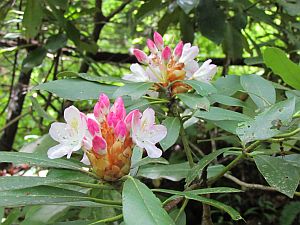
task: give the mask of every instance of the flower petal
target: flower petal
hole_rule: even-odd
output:
[[[157,158],[161,157],[162,153],[162,151],[154,145],[150,143],[144,143],[144,147],[146,151],[148,156],[150,157],[148,158]]]
[[[75,106],[71,106],[67,108],[64,111],[64,115],[65,121],[75,129],[79,126],[79,122],[81,121],[81,117],[80,112]]]
[[[166,137],[167,133],[167,128],[163,125],[154,125],[149,132],[147,136],[147,141],[151,142],[151,143],[155,144],[162,140]]]
[[[83,157],[80,162],[84,163],[86,165],[90,165],[90,162],[86,154],[84,152]]]
[[[50,133],[51,138],[58,142],[64,142],[68,140],[71,136],[69,130],[71,129],[69,125],[65,123],[57,122],[53,122],[55,123],[52,123],[49,130],[49,135]]]
[[[155,113],[153,109],[151,108],[147,108],[143,113],[141,120],[141,125],[143,130],[147,130],[151,128],[155,121]]]
[[[48,157],[49,158],[51,159],[60,158],[64,156],[69,154],[71,152],[72,154],[72,147],[64,145],[65,144],[59,144],[50,148],[49,149],[47,153]]]

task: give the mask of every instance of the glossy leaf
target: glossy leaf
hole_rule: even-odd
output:
[[[149,164],[164,164],[166,165],[170,163],[165,159],[161,157],[159,158],[152,158],[146,157],[142,159],[133,164],[132,165],[131,167],[133,168],[146,165]]]
[[[236,106],[245,107],[245,103],[243,101],[239,100],[239,99],[224,95],[216,94],[212,94],[214,95],[209,96],[209,99],[211,103],[212,104],[216,102],[220,103],[224,105],[232,106]]]
[[[110,97],[111,99],[113,92],[117,89],[115,88],[117,87],[108,85],[100,84],[93,82],[86,81],[79,79],[65,79],[61,80],[56,80],[41,84],[33,88],[32,90],[44,90],[52,93],[62,98],[74,101],[82,100],[97,99],[98,99],[100,93],[104,93]]]
[[[40,47],[28,53],[27,57],[23,60],[22,67],[22,71],[26,73],[35,67],[41,65],[45,57],[46,57],[47,51],[44,47]]]
[[[50,52],[54,53],[58,50],[64,47],[66,47],[65,46],[67,42],[67,37],[63,34],[56,34],[58,35],[54,35],[50,37],[49,37],[45,45],[45,48]]]
[[[300,210],[300,202],[298,201],[294,202],[290,202],[286,204],[285,205],[281,213],[280,220],[280,225],[292,225],[294,221],[297,217],[298,214],[299,216]]]
[[[217,94],[222,95],[231,96],[237,92],[238,91],[243,89],[240,83],[240,76],[232,75],[226,75],[228,76],[218,78],[214,83],[214,85],[217,89]]]
[[[30,96],[30,99],[32,103],[32,106],[36,112],[37,112],[39,116],[47,120],[52,122],[56,120],[45,111],[34,97]]]
[[[154,225],[154,224],[158,225],[162,224],[175,225],[174,221],[171,218],[163,208],[160,201],[152,192],[147,186],[138,180],[131,177],[129,177],[124,184],[122,195],[123,201],[123,214],[125,223],[128,225],[142,224],[147,225]]]
[[[169,148],[177,141],[179,134],[180,129],[181,127],[180,120],[176,117],[169,117],[163,121],[162,124],[167,127],[167,135],[160,143],[160,144],[163,149],[163,150],[167,150]]]
[[[224,109],[216,107],[210,107],[210,109],[208,112],[202,111],[197,111],[194,115],[195,117],[199,117],[205,119],[215,121],[221,121],[225,120],[238,121],[247,121],[251,119],[251,118],[243,114],[237,112]]]
[[[297,166],[296,168],[283,158],[279,157],[275,157],[264,155],[256,155],[254,158],[257,167],[268,183],[271,186],[275,188],[280,192],[286,195],[291,198],[293,198],[295,192],[299,184],[300,178],[300,170]]]
[[[259,109],[263,109],[270,106],[276,102],[276,95],[274,86],[268,81],[257,75],[243,75],[245,76],[241,76],[240,81],[241,79],[241,85],[245,91],[246,91],[257,106]]]
[[[264,51],[263,55],[264,61],[267,66],[272,69],[273,72],[281,77],[285,83],[296,89],[300,90],[300,66],[291,61],[286,55],[286,53],[279,49],[277,48],[269,47]]]

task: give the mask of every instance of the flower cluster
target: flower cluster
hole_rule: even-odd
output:
[[[133,52],[139,62],[144,65],[144,67],[139,64],[132,64],[130,68],[132,73],[123,76],[123,80],[128,80],[134,82],[152,82],[159,83],[166,88],[169,84],[173,83],[172,90],[173,94],[186,91],[187,86],[180,82],[173,82],[175,81],[195,79],[207,83],[209,83],[217,71],[216,65],[210,63],[213,61],[209,59],[203,63],[199,68],[199,66],[195,59],[199,52],[198,46],[193,46],[189,43],[183,44],[182,40],[178,43],[173,51],[169,46],[164,46],[164,42],[162,36],[156,32],[154,34],[153,41],[150,39],[147,40],[147,45],[150,51],[150,55],[149,56],[144,52],[138,49],[134,49]]]
[[[161,156],[162,151],[154,145],[163,139],[167,135],[167,130],[165,126],[155,124],[155,112],[150,108],[146,109],[142,114],[139,110],[134,110],[126,115],[126,112],[122,98],[118,97],[111,107],[109,99],[105,94],[101,94],[98,101],[94,107],[93,114],[84,114],[75,107],[71,106],[65,109],[64,116],[66,123],[54,122],[51,126],[49,132],[50,136],[60,144],[48,149],[48,158],[58,158],[65,155],[69,158],[73,152],[83,148],[84,154],[82,161],[86,164],[91,164],[96,174],[101,178],[105,180],[112,181],[117,179],[129,173],[131,161],[132,150],[135,145],[146,150],[149,157],[156,158]]]

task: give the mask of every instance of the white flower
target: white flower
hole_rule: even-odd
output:
[[[157,158],[161,156],[162,155],[162,151],[154,145],[163,139],[167,134],[167,129],[165,126],[161,125],[155,125],[155,113],[152,108],[147,108],[143,113],[141,117],[140,118],[140,114],[134,114],[136,115],[132,120],[132,138],[134,142],[138,146],[141,148],[145,148],[149,157],[152,158]]]
[[[191,43],[186,43],[185,45],[184,43],[182,54],[179,60],[180,63],[182,63],[186,64],[195,59],[199,52],[199,48],[196,46],[191,46]]]
[[[207,59],[209,60],[206,60],[194,74],[193,74],[191,79],[193,79],[207,83],[209,83],[212,79],[216,73],[217,71],[217,66],[213,64],[209,64],[213,61],[211,59]]]
[[[128,74],[123,76],[123,79],[126,80],[136,82],[149,82],[150,80],[148,75],[144,69],[143,67],[136,63],[130,66],[130,71],[131,69],[132,74]]]
[[[77,151],[81,148],[82,144],[87,128],[85,119],[77,108],[73,106],[69,106],[71,107],[66,108],[64,112],[64,116],[66,123],[56,122],[52,123],[50,128],[49,133],[52,138],[59,143],[59,144],[50,148],[47,153],[49,158],[51,159],[63,157],[65,154],[69,159],[73,151]]]

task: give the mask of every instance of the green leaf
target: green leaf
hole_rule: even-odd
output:
[[[135,18],[138,22],[142,19],[149,15],[151,15],[156,11],[161,10],[159,9],[163,7],[162,1],[160,0],[149,0],[140,6],[140,7],[137,11]]]
[[[289,125],[289,123],[292,119],[293,114],[295,109],[295,98],[292,98],[278,103],[256,116],[255,118],[245,122],[238,124],[238,129],[237,127],[236,132],[241,140],[245,144],[252,141],[259,140],[264,140],[272,137],[278,134],[283,132],[282,128]]]
[[[277,48],[269,47],[264,51],[263,55],[264,61],[267,66],[272,69],[273,72],[281,77],[285,83],[296,89],[300,90],[300,66],[299,66],[290,60],[286,55],[286,53],[279,49]]]
[[[131,83],[125,84],[125,85],[120,87],[115,91],[113,95],[115,98],[121,96],[127,95],[131,97],[133,101],[134,100],[138,99],[142,96],[152,87],[153,83],[149,82],[139,82],[135,83]]]
[[[168,28],[170,24],[174,23],[175,25],[178,22],[179,18],[178,14],[180,10],[176,9],[171,13],[170,13],[168,9],[165,14],[161,18],[158,23],[158,27],[157,31],[162,35],[164,35]]]
[[[135,165],[136,164],[142,159],[143,151],[141,148],[136,145],[133,150],[132,156],[131,159],[131,165]],[[131,176],[135,176],[137,173],[139,169],[139,166],[131,166],[130,173]]]
[[[268,183],[271,186],[275,188],[280,192],[286,195],[291,198],[293,198],[295,192],[299,184],[300,178],[300,170],[297,166],[296,168],[283,158],[279,157],[275,157],[264,155],[255,155],[254,158],[257,167]]]
[[[190,170],[186,179],[186,185],[189,186],[198,176],[198,178],[201,176],[202,170],[220,155],[229,150],[231,149],[229,148],[225,148],[218,150],[206,155],[198,162],[196,166],[195,166]]]
[[[216,102],[220,103],[224,105],[232,106],[236,106],[245,107],[245,103],[244,102],[240,100],[229,96],[217,94],[214,94],[208,97],[209,101],[210,99],[211,104],[215,103]]]
[[[226,16],[225,17],[224,11],[219,8],[217,2],[214,0],[201,0],[196,10],[196,18],[198,26],[198,28],[203,35],[211,40],[217,44],[221,43],[224,37]]]
[[[212,188],[207,188],[199,189],[188,191],[182,191],[184,192],[172,190],[166,189],[152,189],[152,191],[157,192],[167,193],[177,195],[183,195],[187,194],[200,195],[211,194],[228,193],[234,193],[243,192],[240,190],[235,188],[225,187],[216,187]]]
[[[276,2],[280,4],[289,15],[294,16],[299,16],[300,14],[300,1],[292,1],[280,0],[276,0]]]
[[[280,225],[292,225],[297,216],[300,212],[300,202],[298,201],[296,202],[290,202],[285,205],[281,213],[280,220]]]
[[[236,29],[231,23],[227,22],[226,23],[225,30],[224,39],[222,44],[224,53],[226,54],[229,59],[234,60],[242,58],[243,50],[243,35],[242,35],[240,30]]]
[[[203,109],[207,111],[209,110],[210,104],[210,103],[207,97],[202,97],[194,94],[188,93],[183,93],[181,94],[177,94],[177,95],[181,101],[189,107],[193,109]]]
[[[235,189],[227,188],[223,188],[219,190],[217,189],[213,190],[213,188],[209,188],[207,189],[202,189],[193,191],[189,191],[183,192],[171,190],[161,189],[154,189],[154,191],[164,192],[167,193],[185,197],[185,198],[198,201],[215,207],[219,209],[223,210],[229,214],[233,220],[239,220],[243,218],[240,215],[236,210],[229,206],[225,204],[215,200],[197,195],[197,194],[214,193],[224,193],[225,190],[225,193],[236,192],[240,192],[240,190]],[[227,189],[228,192],[226,192],[226,189]]]
[[[16,220],[21,216],[21,210],[20,208],[16,208],[11,210],[3,223],[0,224],[4,225],[10,225],[15,224]]]
[[[190,170],[190,165],[186,162],[184,163],[173,164],[165,165],[157,165],[153,166],[149,165],[141,166],[138,171],[137,176],[143,177],[151,179],[155,179],[164,178],[173,181],[179,181],[187,177],[188,174]],[[214,166],[209,166],[207,171],[208,173],[207,177],[210,178],[215,176],[225,167],[222,165],[212,165]]]
[[[35,67],[41,65],[45,57],[46,57],[47,51],[44,47],[40,47],[30,52],[29,53],[25,59],[23,60],[22,65],[22,70],[23,72],[27,72],[34,68]]]
[[[268,107],[276,102],[276,94],[274,86],[268,81],[257,75],[243,75],[245,76],[241,76],[240,81],[241,81],[241,85],[245,91],[246,91],[257,106],[259,109],[263,109],[267,107]]]
[[[176,117],[169,117],[162,122],[162,123],[167,129],[167,135],[161,142],[160,140],[160,144],[163,149],[163,150],[167,150],[169,148],[177,141],[179,134],[179,133],[181,126],[180,120]]]
[[[177,208],[174,209],[169,212],[170,217],[175,221],[176,217],[177,219],[177,221],[174,223],[177,225],[186,225],[186,213],[184,211],[180,213],[180,216],[177,218],[178,213],[179,213],[179,209]]]
[[[187,14],[186,14],[181,10],[179,17],[180,30],[181,32],[182,37],[182,41],[185,43],[190,42],[188,43],[193,43],[194,39],[194,26],[193,22]]]
[[[26,31],[25,33],[28,38],[34,38],[40,29],[41,23],[42,25],[43,11],[43,4],[42,6],[43,1],[35,0],[27,0],[26,2],[26,6],[23,18],[23,26],[25,27]]]
[[[164,164],[166,165],[170,163],[165,159],[161,157],[159,158],[152,158],[146,157],[138,161],[131,166],[131,168],[133,168],[146,165],[149,164]]]
[[[59,159],[49,159],[47,156],[30,153],[16,152],[0,152],[0,161],[3,162],[9,162],[17,164],[22,164],[26,163],[27,164],[40,166],[44,167],[61,168],[62,168],[81,171],[83,166],[78,163],[72,162],[71,160]]]
[[[110,98],[112,98],[113,93],[116,89],[116,87],[115,86],[100,84],[79,79],[64,79],[62,80],[56,80],[41,84],[33,88],[32,90],[44,90],[52,93],[62,98],[74,101],[81,100],[98,99],[100,93],[105,93]]]
[[[7,207],[17,207],[27,205],[55,204],[58,203],[64,204],[68,202],[89,201],[90,198],[86,195],[82,193],[75,191],[68,190],[60,188],[53,187],[47,186],[41,186],[37,187],[34,187],[22,189],[17,190],[5,191],[0,192],[0,199],[1,197],[0,207],[4,206]],[[104,205],[98,203],[97,205]]]
[[[0,207],[0,220],[1,222],[4,216],[4,207]]]
[[[51,36],[50,36],[47,41],[45,45],[45,48],[50,52],[54,53],[58,50],[64,47],[66,47],[65,46],[67,42],[67,37],[63,34],[59,34]]]
[[[51,122],[55,121],[56,120],[45,111],[34,97],[30,96],[30,99],[32,103],[32,105],[34,109],[34,111],[36,111],[40,117],[41,117]]]
[[[251,118],[243,114],[233,111],[228,110],[221,108],[215,107],[211,107],[209,111],[208,112],[202,111],[197,111],[194,115],[195,117],[199,117],[205,119],[215,121],[221,121],[225,120],[238,121],[247,121],[251,119]]]
[[[213,85],[199,81],[195,80],[186,80],[182,82],[184,82],[192,87],[196,92],[202,96],[207,96],[211,94],[217,93],[217,90]]]
[[[214,83],[214,85],[217,89],[217,94],[222,95],[231,96],[237,92],[238,91],[243,89],[241,85],[240,84],[240,76],[232,75],[226,75],[225,77],[221,77],[217,79]]]
[[[156,224],[158,225],[162,224],[175,225],[174,221],[171,218],[163,208],[160,201],[145,184],[141,183],[139,180],[129,177],[124,184],[122,195],[123,201],[123,212],[124,220],[127,225],[143,224],[144,225],[152,225]]]

